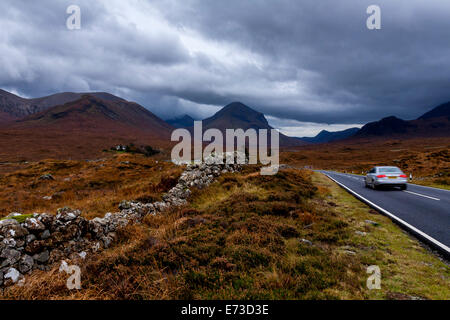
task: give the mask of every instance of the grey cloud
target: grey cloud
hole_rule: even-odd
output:
[[[13,90],[28,96],[37,96],[62,91],[103,90],[139,102],[163,118],[185,113],[198,117],[208,116],[227,103],[239,100],[258,110],[274,117],[310,122],[351,124],[372,121],[391,114],[406,118],[414,118],[435,105],[450,100],[450,18],[450,2],[435,0],[377,0],[382,10],[382,31],[370,31],[365,27],[366,9],[374,1],[364,0],[323,0],[231,1],[175,0],[136,1],[54,1],[50,0],[24,1],[4,0],[0,12],[0,87]],[[65,29],[65,10],[69,4],[78,4],[82,9],[82,31],[71,32]],[[149,18],[139,19],[140,12]],[[190,35],[197,40],[190,42]]]

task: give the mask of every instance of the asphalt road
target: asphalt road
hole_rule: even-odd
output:
[[[450,239],[450,191],[410,184],[405,192],[398,189],[393,189],[373,190],[364,186],[364,177],[350,174],[346,174],[328,171],[320,171],[343,185],[360,196],[367,200],[384,210],[395,220],[396,217],[404,222],[407,229],[411,226],[419,231],[428,243],[435,241],[434,245],[442,245],[449,255]]]

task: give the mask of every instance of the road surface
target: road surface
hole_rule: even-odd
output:
[[[320,171],[345,188],[361,200],[367,203],[371,206],[379,210],[429,244],[438,249],[448,257],[450,256],[450,191],[441,189],[433,188],[410,184],[408,184],[408,189],[404,191],[397,189],[373,190],[364,186],[364,177],[350,174],[346,174],[330,171]]]

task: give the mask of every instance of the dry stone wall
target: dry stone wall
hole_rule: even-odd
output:
[[[117,230],[131,223],[140,222],[146,215],[159,213],[172,207],[186,204],[192,188],[202,188],[207,186],[222,173],[233,172],[240,170],[242,166],[235,164],[225,164],[203,163],[201,164],[188,165],[180,177],[176,186],[163,196],[163,201],[152,203],[144,203],[132,201],[122,201],[119,206],[119,212],[113,213],[106,213],[104,217],[88,220],[81,216],[81,212],[67,207],[59,209],[55,215],[46,213],[27,215],[19,213],[11,213],[6,219],[0,220],[0,286],[9,286],[22,281],[25,275],[36,269],[43,270],[49,270],[54,264],[66,259],[77,261],[84,259],[89,254],[107,248],[115,241]]]

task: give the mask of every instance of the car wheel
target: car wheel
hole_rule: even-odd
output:
[[[407,185],[405,185],[407,184],[403,185],[399,188],[402,190],[407,190]]]

